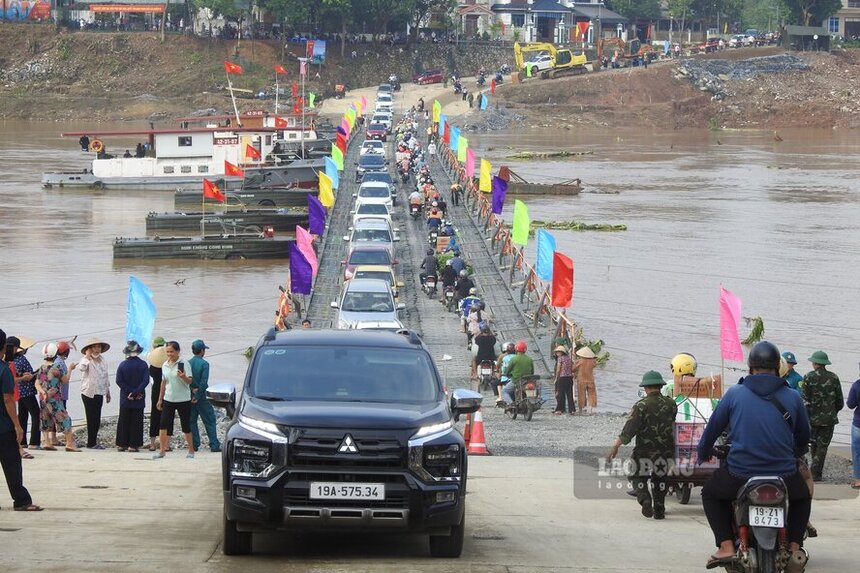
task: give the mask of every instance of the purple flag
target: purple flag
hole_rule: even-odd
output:
[[[341,133],[341,134],[346,137],[348,136],[348,132],[342,125],[337,127],[337,133]]]
[[[289,256],[290,280],[290,292],[302,294],[311,294],[313,272],[310,264],[302,253],[296,242],[289,242],[290,251]]]
[[[324,235],[325,226],[326,212],[325,208],[317,197],[309,193],[307,194],[308,203],[309,227],[310,233],[320,236]]]
[[[492,181],[492,212],[495,214],[501,214],[504,206],[508,185],[507,181],[497,176],[493,176]]]

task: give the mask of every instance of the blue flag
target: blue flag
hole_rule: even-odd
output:
[[[134,276],[129,276],[129,285],[126,332],[126,341],[131,340],[137,341],[145,351],[149,348],[153,335],[156,313],[156,308],[152,299],[152,292],[146,285]]]
[[[487,109],[488,105],[488,96],[485,94],[481,94],[481,100],[479,108],[482,111]]]
[[[334,190],[338,189],[339,185],[339,178],[337,166],[333,159],[329,156],[324,157],[325,165],[325,172],[328,177],[332,179],[332,186]]]
[[[289,242],[290,293],[310,294],[312,285],[313,275],[312,267],[299,248],[297,242]]]
[[[556,249],[556,243],[554,237],[548,232],[539,228],[536,232],[537,246],[536,269],[536,273],[539,278],[546,281],[551,281],[553,277],[553,256]]]
[[[315,235],[322,236],[325,230],[326,209],[318,198],[312,194],[308,193],[307,196],[308,204],[309,226],[309,232]]]
[[[460,133],[460,129],[452,126],[450,129],[450,149],[455,152],[459,151],[458,150],[459,141]]]
[[[501,214],[504,206],[508,185],[507,181],[497,176],[493,176],[492,179],[491,189],[492,193],[492,212],[495,214]]]
[[[437,132],[440,137],[444,134],[444,129],[447,122],[447,115],[443,114],[440,114],[440,119],[439,123],[438,132]]]

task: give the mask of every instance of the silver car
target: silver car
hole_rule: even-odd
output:
[[[345,284],[339,300],[331,302],[331,307],[338,310],[336,318],[332,322],[332,327],[339,329],[355,329],[376,328],[393,329],[402,328],[402,324],[399,319],[399,311],[405,308],[404,304],[395,304],[394,298],[390,285],[383,279],[366,279],[354,278]]]

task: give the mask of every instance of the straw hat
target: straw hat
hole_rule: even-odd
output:
[[[110,344],[107,343],[98,338],[90,338],[86,343],[80,350],[82,354],[86,353],[88,348],[92,346],[98,345],[102,345],[102,352],[107,352],[110,348]]]
[[[560,345],[555,348],[554,348],[553,352],[561,352],[565,354],[568,354],[568,350],[562,345]]]
[[[581,358],[585,358],[592,359],[597,357],[589,347],[585,346],[576,351],[576,356]]]
[[[18,347],[23,350],[29,349],[29,348],[34,346],[36,342],[34,340],[24,336],[18,336],[19,343]]]

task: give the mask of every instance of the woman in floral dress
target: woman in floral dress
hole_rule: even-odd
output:
[[[37,372],[36,387],[40,398],[44,405],[40,411],[42,432],[50,430],[52,426],[65,434],[66,441],[65,450],[69,452],[81,452],[75,446],[71,428],[71,420],[62,399],[61,383],[62,385],[62,374],[60,370],[54,363],[58,349],[56,344],[50,343],[44,346],[42,350],[44,361]],[[52,444],[42,448],[46,450],[56,449]]]

